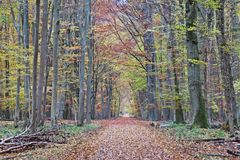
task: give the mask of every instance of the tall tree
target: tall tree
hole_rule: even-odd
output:
[[[45,114],[47,101],[47,94],[48,84],[48,80],[50,72],[50,64],[49,66],[50,60],[50,55],[47,49],[46,61],[45,72],[46,73],[45,76],[44,84],[43,99],[43,108],[42,123],[44,123],[44,120],[46,116]],[[47,44],[49,44],[50,41],[52,36],[53,24],[53,15],[54,9],[53,9],[54,7],[52,3],[52,1],[50,1],[51,3],[50,7],[51,9],[50,22],[48,32]]]
[[[59,41],[60,23],[60,8],[61,0],[54,0],[53,4],[54,6],[54,11],[53,16],[54,20],[53,24],[54,28],[53,37],[53,74],[52,91],[52,98],[51,115],[51,124],[53,127],[57,125],[57,114],[56,116],[57,101],[58,95],[57,97],[58,81],[58,64],[59,46]]]
[[[18,48],[19,48],[18,52],[20,52],[20,50],[22,47],[22,33],[21,29],[22,13],[22,4],[23,6],[22,0],[18,0],[18,8],[19,12],[18,14],[18,18],[16,21],[14,11],[12,7],[11,8],[11,13],[15,29],[16,29],[18,37]],[[14,126],[17,127],[18,127],[18,123],[20,119],[20,95],[21,79],[21,69],[17,69],[17,82],[16,99],[16,104],[14,116]],[[18,59],[19,61],[19,58]]]
[[[37,112],[37,93],[37,74],[38,58],[39,40],[39,32],[40,14],[40,0],[36,0],[36,10],[35,23],[34,36],[35,34],[34,43],[34,48],[33,65],[33,79],[32,96],[32,113],[31,130],[32,132],[36,132],[36,126],[38,125],[36,119],[37,121],[37,114],[40,114],[38,113]]]
[[[237,0],[232,0],[231,2],[230,0],[231,6],[231,25],[232,39],[233,45],[234,43],[232,50],[233,53],[232,58],[234,62],[234,57],[237,57],[237,63],[239,63],[239,57],[238,52],[236,48],[239,45],[240,41],[240,21],[238,15],[238,5]],[[237,107],[236,100],[236,96],[233,100],[234,118],[235,124],[239,124],[239,108]],[[239,65],[235,65],[235,67],[233,62],[232,67],[232,72],[234,72],[234,67],[238,69]],[[234,73],[232,73],[233,78],[234,77]]]
[[[174,80],[175,101],[176,117],[176,122],[179,123],[184,123],[183,111],[181,102],[181,98],[179,85],[178,70],[177,72],[178,68],[177,57],[179,57],[179,52],[177,47],[176,32],[175,28],[177,23],[176,22],[176,8],[177,2],[176,0],[172,0],[170,12],[170,27],[169,44],[169,48],[170,54],[172,57],[173,72]]]
[[[196,27],[197,21],[197,7],[198,3],[197,0],[187,0],[186,3],[186,35],[188,66],[188,80],[190,99],[193,115],[193,119],[192,121],[194,126],[202,127],[203,128],[207,128],[208,126],[208,122],[206,112],[204,99],[202,91],[200,72],[200,65],[199,60],[200,62],[198,44],[197,29],[197,25]]]
[[[28,112],[30,105],[30,74],[29,57],[29,50],[28,52],[29,46],[29,5],[28,0],[24,0],[23,3],[23,43],[25,51],[24,50],[25,54],[25,68],[24,85],[24,89],[25,101],[24,116],[25,126],[27,126],[29,122],[29,112]]]
[[[224,93],[226,103],[228,120],[229,128],[230,132],[233,133],[235,129],[235,127],[238,127],[237,119],[235,117],[235,110],[236,106],[235,92],[233,84],[233,80],[231,64],[231,56],[229,51],[229,47],[226,30],[225,27],[225,0],[220,0],[220,6],[217,12],[217,27],[220,32],[221,33],[217,35],[217,40],[219,51],[220,58],[220,62],[221,74],[223,83]]]
[[[93,49],[92,38],[91,19],[92,21],[91,14],[91,0],[87,0],[86,5],[86,15],[84,16],[88,17],[86,27],[88,27],[91,29],[88,29],[88,38],[87,42],[88,50],[88,66],[87,83],[87,103],[86,122],[89,123],[91,122],[91,112],[92,100],[93,86],[92,88],[93,82],[92,84],[93,76],[92,74],[93,70]]]
[[[45,76],[46,60],[47,57],[46,57],[48,49],[48,0],[44,0],[43,3],[43,9],[42,24],[41,39],[42,37],[41,44],[41,48],[40,63],[40,67],[38,83],[37,106],[37,110],[38,114],[37,119],[37,124],[38,122],[39,124],[42,119],[42,102],[43,88]]]
[[[154,46],[154,34],[152,30],[153,24],[153,5],[152,1],[144,1],[143,8],[143,15],[145,30],[145,32],[143,36],[144,40],[144,49],[147,55],[147,62],[146,66],[147,74],[147,88],[148,96],[147,96],[149,111],[149,119],[152,120],[157,120],[158,118],[158,110],[156,102],[156,68],[155,64],[156,58],[156,50]]]
[[[87,48],[87,43],[89,18],[90,10],[89,11],[90,0],[81,0],[80,5],[79,17],[80,33],[81,51],[81,55],[79,63],[79,88],[80,86],[79,93],[79,100],[78,115],[77,124],[78,126],[83,125],[84,115],[84,105],[85,95],[84,90],[85,72],[85,60]],[[90,112],[89,109],[88,112]]]

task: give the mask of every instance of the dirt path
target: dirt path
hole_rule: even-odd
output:
[[[94,135],[90,135],[86,141],[83,141],[68,153],[65,154],[67,155],[65,158],[61,157],[61,158],[69,160],[74,159],[85,160],[83,159],[96,160],[166,160],[170,159],[174,160],[181,159],[191,159],[191,155],[184,153],[185,149],[180,146],[177,142],[162,134],[158,131],[148,126],[149,122],[145,122],[127,118],[120,118],[122,119],[101,121],[99,123],[105,127],[98,132]]]
[[[154,132],[153,135],[146,127],[134,125],[117,125],[109,127],[108,127],[99,138],[100,140],[100,146],[96,156],[94,156],[93,159],[105,159],[103,158],[112,159],[127,159],[131,160],[138,159],[161,159],[159,158],[169,159],[169,155],[168,157],[166,153],[164,153],[164,149],[160,146],[160,144],[153,140],[156,139]]]

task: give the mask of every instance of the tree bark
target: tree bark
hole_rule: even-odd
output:
[[[23,3],[23,43],[25,51],[25,62],[24,60],[25,66],[24,84],[24,94],[25,100],[24,117],[25,124],[23,125],[25,126],[29,125],[29,111],[28,111],[30,107],[30,74],[29,57],[29,51],[28,53],[29,45],[29,21],[28,8],[29,10],[28,0],[24,0]]]
[[[51,123],[52,127],[55,127],[57,124],[57,117],[56,112],[57,108],[57,104],[58,92],[57,94],[58,88],[58,64],[59,46],[59,41],[60,23],[60,14],[59,16],[61,0],[54,0],[53,6],[54,5],[53,17],[54,21],[53,20],[54,31],[53,36],[54,40],[53,45],[53,73],[52,90],[52,97],[51,114]]]
[[[45,76],[46,61],[48,48],[48,0],[44,0],[43,3],[43,8],[42,23],[41,40],[42,38],[41,45],[40,63],[40,68],[38,81],[38,85],[37,104],[37,110],[38,114],[37,119],[37,125],[38,123],[39,125],[40,121],[43,126],[42,120],[43,116],[42,115],[42,102],[43,88]]]
[[[86,119],[86,123],[91,123],[91,113],[92,103],[93,83],[92,84],[93,76],[93,51],[92,38],[92,33],[90,33],[88,36],[87,42],[88,50],[88,66],[87,83],[87,102]],[[87,27],[91,28],[91,0],[87,0],[86,3],[86,12],[85,16],[88,17],[86,28]],[[90,28],[90,32],[93,32],[91,30]]]
[[[101,118],[104,119],[105,117],[105,92],[103,88],[103,82],[101,85],[101,109],[102,113],[101,114]]]
[[[17,72],[17,83],[16,98],[16,102],[14,118],[14,126],[17,127],[18,127],[18,123],[20,119],[20,95],[21,79],[21,69],[18,69]],[[22,10],[22,6],[23,4],[21,0],[19,0],[18,3],[19,3],[18,6],[19,11],[18,18],[17,22],[16,22],[13,9],[11,9],[13,19],[15,27],[17,31],[18,37],[18,47],[20,51],[22,43],[21,26],[21,22]]]
[[[43,102],[43,111],[42,120],[42,124],[44,124],[44,122],[46,115],[44,114],[46,114],[45,110],[46,112],[47,99],[47,95],[48,81],[50,69],[48,68],[50,68],[49,63],[50,63],[50,59],[49,50],[47,50],[45,71],[46,72],[44,84]],[[53,21],[53,15],[54,7],[51,2],[52,9],[51,12],[50,21],[50,25],[48,31],[48,41],[47,39],[48,46],[52,35]]]
[[[196,27],[197,19],[197,1],[195,0],[187,0],[186,3],[186,30],[187,28],[186,35],[187,50],[188,66],[188,80],[190,99],[193,114],[192,121],[193,125],[196,126],[203,128],[207,128],[209,126],[208,123],[205,106],[204,98],[202,92],[201,80],[200,76],[199,51],[198,47],[197,26]]]
[[[33,79],[32,96],[32,111],[31,128],[31,132],[36,132],[36,128],[38,124],[37,123],[37,115],[40,113],[37,113],[37,102],[36,104],[37,98],[37,74],[38,58],[39,40],[39,32],[40,14],[40,0],[36,0],[36,11],[35,24],[35,28],[34,32],[35,32],[34,44],[34,48],[33,65]]]
[[[111,112],[112,98],[112,92],[113,88],[112,83],[112,78],[110,77],[108,81],[108,82],[107,86],[108,84],[107,90],[108,88],[108,93],[107,91],[108,95],[106,107],[106,118],[110,119],[111,117]]]
[[[177,4],[175,0],[173,0],[171,4],[170,19],[170,31],[169,42],[169,46],[170,56],[172,56],[173,73],[174,79],[174,89],[175,93],[174,98],[175,102],[175,106],[176,114],[175,112],[176,119],[176,123],[184,123],[183,111],[181,102],[181,98],[179,86],[179,82],[177,68],[179,66],[177,62],[177,57],[181,56],[178,54],[176,38],[176,33],[175,29],[176,23],[176,8],[175,8]]]
[[[220,7],[217,14],[217,28],[219,29],[220,33],[217,37],[218,46],[219,48],[220,62],[221,73],[224,91],[224,94],[226,103],[228,120],[229,128],[230,132],[233,133],[235,129],[235,127],[239,127],[237,121],[234,117],[234,112],[235,112],[234,108],[236,108],[235,90],[234,90],[232,73],[231,66],[231,55],[230,55],[228,47],[229,47],[228,42],[225,31],[225,12],[224,8],[225,4],[225,0],[220,0]]]
[[[81,55],[79,63],[79,85],[80,89],[79,90],[79,103],[78,112],[77,125],[79,126],[83,125],[84,117],[84,106],[83,106],[85,98],[84,88],[85,74],[85,59],[87,48],[87,40],[88,30],[89,16],[85,15],[88,12],[85,6],[86,6],[89,4],[89,0],[82,0],[81,2],[79,20],[80,28],[80,32],[81,50]]]
[[[156,68],[155,66],[156,56],[154,44],[154,34],[152,30],[153,20],[153,8],[151,2],[147,2],[146,0],[143,5],[143,14],[145,30],[146,30],[144,36],[143,34],[144,42],[144,49],[147,55],[147,61],[148,61],[146,65],[147,75],[147,86],[148,98],[149,118],[151,120],[158,120],[158,110],[156,102]]]

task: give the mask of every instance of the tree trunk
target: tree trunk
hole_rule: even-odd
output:
[[[111,112],[112,98],[112,89],[113,91],[112,84],[112,79],[110,78],[108,83],[107,86],[108,84],[107,90],[108,88],[108,95],[106,109],[106,118],[110,119],[111,117]]]
[[[42,37],[41,46],[40,63],[40,67],[38,83],[37,106],[37,110],[38,114],[37,119],[37,125],[38,123],[39,125],[40,121],[43,126],[42,119],[42,102],[43,88],[45,76],[46,60],[47,57],[46,57],[48,49],[48,13],[48,0],[44,0],[43,3],[43,9],[42,24],[41,39]]]
[[[24,85],[24,92],[25,102],[24,115],[24,119],[25,123],[24,126],[30,125],[29,124],[29,111],[28,111],[30,107],[30,74],[29,57],[29,51],[28,53],[29,45],[29,21],[28,8],[29,10],[28,0],[24,0],[23,9],[23,41],[25,52],[25,68]]]
[[[22,70],[18,69],[18,74],[17,83],[17,87],[16,102],[15,112],[14,119],[14,126],[17,127],[18,127],[18,123],[20,119],[20,92],[21,78],[21,71]]]
[[[231,13],[232,23],[231,29],[232,35],[232,41],[234,45],[234,47],[237,47],[239,45],[240,41],[240,23],[238,15],[238,5],[237,0],[233,0],[231,1],[232,5]],[[237,57],[237,65],[236,63],[232,63],[232,75],[234,79],[234,70],[237,70],[238,74],[239,72],[239,55],[237,49],[233,48],[232,50],[233,54],[232,57]],[[234,122],[235,120],[238,125],[239,123],[239,108],[237,107],[236,100],[234,100],[233,104],[234,114]],[[236,95],[235,97],[234,99],[236,99]]]
[[[6,120],[10,120],[11,119],[10,114],[10,106],[9,102],[10,96],[10,68],[9,55],[7,55],[5,61],[5,80],[6,78],[5,83],[6,87],[4,88],[6,88],[5,95],[6,101],[5,106],[6,104],[5,114],[5,118]]]
[[[105,96],[105,92],[103,88],[103,84],[101,84],[101,109],[102,113],[101,114],[101,118],[104,119],[105,117],[105,100],[104,102]]]
[[[96,108],[95,107],[97,98],[98,88],[99,81],[98,74],[98,65],[99,67],[98,61],[96,65],[96,70],[94,69],[95,67],[94,67],[95,65],[93,64],[93,70],[94,68],[93,74],[93,97],[92,112],[92,119],[95,119],[96,117],[95,118],[96,114],[95,116],[96,112]]]
[[[172,56],[173,73],[174,79],[174,89],[175,93],[174,97],[175,101],[175,106],[176,114],[175,112],[176,119],[176,123],[184,123],[183,111],[181,102],[181,98],[179,86],[179,82],[177,68],[179,65],[177,62],[177,57],[179,57],[177,46],[176,37],[176,33],[175,29],[176,23],[176,19],[175,15],[177,14],[176,12],[176,8],[175,8],[177,4],[175,0],[173,0],[171,5],[170,18],[170,31],[169,42],[169,46],[170,56]]]
[[[145,50],[147,55],[147,59],[148,63],[146,64],[147,74],[147,86],[148,98],[149,118],[151,120],[158,120],[158,111],[156,103],[156,70],[155,66],[156,56],[154,45],[154,34],[152,30],[153,20],[153,8],[151,3],[145,2],[144,1],[143,14],[145,30],[145,34],[143,35],[144,39],[144,50]]]
[[[51,114],[51,123],[52,127],[55,127],[57,124],[57,117],[56,112],[57,108],[57,104],[58,92],[57,94],[58,88],[58,64],[59,46],[59,41],[60,23],[60,14],[59,16],[61,0],[54,0],[54,4],[53,2],[54,8],[53,18],[54,20],[53,24],[54,28],[53,39],[54,39],[53,46],[53,73],[52,90],[52,97]]]
[[[91,32],[88,36],[87,42],[88,50],[88,67],[87,84],[87,102],[86,119],[86,123],[91,123],[91,116],[92,100],[93,86],[92,88],[93,72],[93,51],[92,38],[92,34]],[[86,3],[86,15],[84,16],[88,17],[87,23],[86,27],[91,27],[91,0],[87,0]]]
[[[20,119],[20,95],[21,79],[21,69],[18,69],[17,72],[17,82],[16,99],[16,104],[14,118],[14,126],[17,127],[18,127],[18,123]],[[21,18],[22,12],[19,12],[18,17],[18,21],[16,22],[15,19],[13,15],[13,20],[16,24],[16,28],[18,35],[18,48],[21,49],[22,42],[21,33]],[[18,6],[19,11],[22,11],[22,1],[20,0],[17,2],[19,3]],[[14,15],[14,12],[13,13]]]
[[[40,13],[40,0],[36,0],[36,11],[35,24],[35,28],[34,32],[35,32],[34,44],[34,48],[33,65],[33,80],[32,97],[32,115],[31,126],[31,130],[33,133],[36,132],[36,128],[38,124],[37,123],[37,115],[40,113],[37,113],[37,102],[36,104],[37,98],[37,74],[38,58],[39,40],[39,31]]]
[[[197,27],[196,25],[197,21],[197,2],[194,0],[187,0],[186,3],[186,30],[187,28],[186,35],[187,50],[188,66],[188,80],[190,99],[191,104],[193,113],[193,119],[192,121],[194,126],[203,127],[201,128],[206,128],[208,127],[208,123],[205,106],[204,98],[202,92],[201,80],[200,75],[199,52],[198,46]]]
[[[79,85],[80,89],[79,90],[79,103],[78,112],[77,125],[79,126],[83,125],[84,117],[84,105],[83,107],[84,102],[83,102],[85,98],[84,94],[84,90],[85,72],[85,57],[87,48],[87,38],[88,32],[87,27],[89,17],[87,16],[83,16],[86,10],[85,10],[84,6],[88,6],[87,5],[89,2],[89,0],[82,0],[80,3],[80,13],[79,17],[80,31],[81,51],[81,55],[79,63]]]
[[[46,111],[47,95],[48,80],[49,76],[50,68],[49,70],[49,65],[50,59],[49,50],[47,50],[46,55],[47,53],[46,57],[46,61],[45,72],[46,72],[44,84],[43,102],[43,111],[42,120],[42,124],[43,126],[44,122],[46,115],[45,116],[46,112],[44,111]],[[48,38],[47,43],[49,44],[51,38],[53,25],[53,15],[54,7],[52,4],[52,9],[50,19],[50,25],[48,31]]]
[[[236,106],[235,92],[233,84],[233,80],[231,66],[231,56],[228,50],[229,45],[228,44],[226,35],[225,30],[225,13],[224,8],[225,4],[225,0],[220,0],[220,7],[217,14],[217,26],[220,32],[220,33],[217,37],[218,46],[219,46],[220,63],[221,73],[224,91],[224,94],[226,103],[228,120],[229,128],[231,133],[233,133],[235,129],[235,127],[239,127],[236,119],[235,118],[234,113]]]

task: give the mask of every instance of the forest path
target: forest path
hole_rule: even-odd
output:
[[[132,118],[128,118],[122,118],[107,120],[101,120],[93,121],[94,124],[98,124],[103,127],[95,130],[80,133],[77,135],[70,137],[67,144],[54,145],[48,148],[41,148],[16,155],[16,159],[27,160],[31,159],[66,160],[182,160],[205,159],[209,160],[214,159],[236,159],[238,158],[229,156],[226,151],[230,147],[224,143],[219,144],[211,142],[201,143],[190,141],[177,140],[165,130],[162,129],[151,127],[149,121],[143,121]]]
[[[92,160],[152,160],[157,160],[180,159],[184,159],[189,156],[183,153],[179,154],[175,154],[178,143],[170,139],[154,128],[150,127],[149,122],[140,121],[135,119],[129,118],[120,118],[115,120],[109,120],[97,121],[104,127],[96,133],[92,133],[88,136],[87,140],[83,141],[72,149],[70,153],[66,153],[66,159],[76,159],[83,160],[87,159]]]
[[[103,132],[99,138],[100,142],[100,145],[97,154],[92,158],[95,159],[127,159],[132,160],[137,159],[135,160],[142,159],[159,159],[163,158],[165,159],[169,159],[169,155],[168,157],[164,152],[163,146],[156,142],[156,133],[151,133],[151,131],[147,128],[143,126],[128,124],[124,125],[116,125],[110,126]]]

